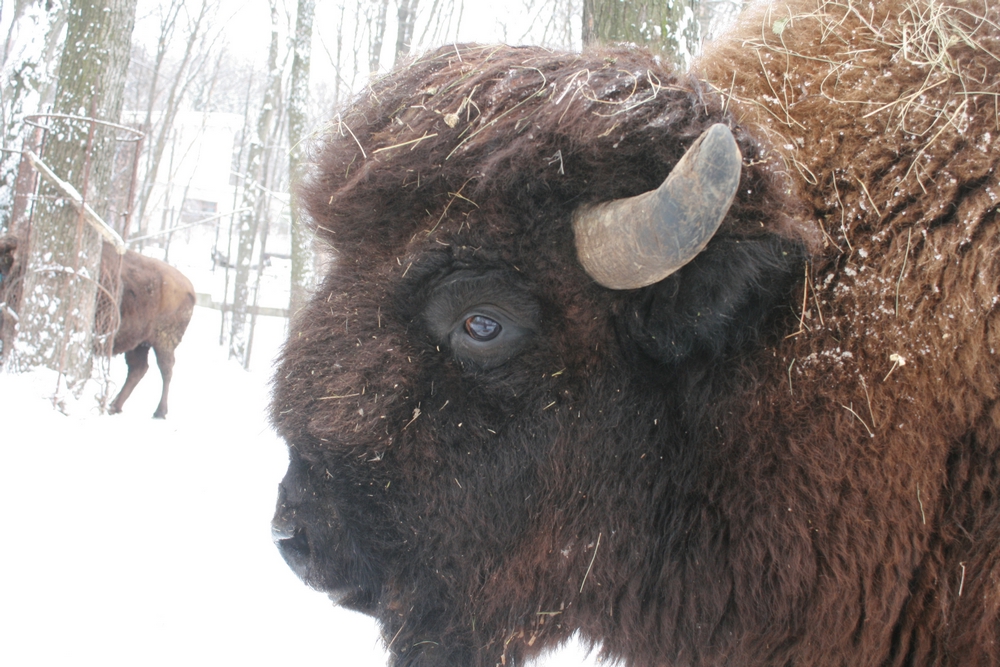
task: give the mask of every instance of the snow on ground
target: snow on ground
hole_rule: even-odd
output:
[[[265,422],[270,363],[284,334],[284,319],[259,317],[250,372],[226,358],[226,349],[219,346],[220,312],[199,307],[179,348],[170,395],[170,412],[165,421],[151,419],[161,388],[155,364],[126,404],[122,415],[98,415],[90,386],[65,416],[53,410],[48,399],[56,386],[54,374],[38,371],[22,375],[0,374],[0,506],[5,508],[7,526],[0,544],[0,664],[22,667],[100,664],[104,667],[301,664],[361,667],[386,665],[373,620],[333,606],[325,596],[306,587],[289,571],[271,542],[269,524],[287,457],[285,448]],[[573,646],[538,663],[547,667],[596,663]],[[122,357],[114,359],[111,377],[120,384],[126,375]]]

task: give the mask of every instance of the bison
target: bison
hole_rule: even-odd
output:
[[[180,342],[193,313],[196,297],[192,283],[177,269],[159,260],[128,250],[122,258],[121,277],[120,324],[114,336],[112,355],[124,353],[128,371],[124,385],[109,407],[109,414],[120,413],[125,402],[148,368],[148,354],[152,347],[162,379],[161,397],[153,418],[165,418],[168,410],[168,393],[175,359],[174,350]]]
[[[321,136],[299,198],[332,262],[309,305],[295,316],[273,382],[272,422],[290,449],[271,530],[283,557],[302,579],[338,604],[376,617],[395,667],[518,665],[576,633],[607,657],[631,666],[999,665],[1000,657],[1000,333],[1000,12],[996,4],[955,0],[889,0],[865,5],[829,0],[797,0],[752,8],[684,74],[627,45],[569,54],[528,47],[454,45],[422,55],[372,83]]]
[[[118,303],[119,319],[111,350],[113,356],[124,353],[128,371],[124,385],[109,407],[109,414],[120,413],[125,402],[148,369],[148,351],[153,348],[163,383],[161,397],[153,416],[164,419],[168,410],[168,395],[174,361],[174,350],[180,342],[192,315],[196,299],[193,285],[179,270],[159,260],[131,251],[119,256],[107,243],[103,249],[101,266],[102,284],[120,269],[121,295]],[[13,284],[21,271],[17,262],[18,238],[12,234],[0,238],[0,294],[7,294],[12,304],[20,300],[18,286]],[[3,280],[12,275],[13,280]]]

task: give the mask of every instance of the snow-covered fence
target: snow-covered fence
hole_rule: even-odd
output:
[[[232,304],[214,301],[211,294],[203,293],[196,293],[196,305],[211,308],[225,312],[232,312]],[[264,316],[289,318],[289,310],[285,308],[277,308],[253,305],[249,307],[249,313]]]

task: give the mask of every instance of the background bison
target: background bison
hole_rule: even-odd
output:
[[[127,399],[148,369],[148,355],[151,347],[155,352],[163,384],[160,401],[154,413],[154,418],[165,418],[168,410],[168,395],[174,360],[174,350],[180,342],[192,315],[195,303],[195,291],[190,281],[177,269],[159,260],[129,250],[121,257],[106,245],[102,254],[102,283],[118,270],[120,260],[121,296],[117,308],[120,315],[113,339],[112,354],[124,354],[129,372],[124,385],[109,407],[110,414],[120,413]],[[20,275],[23,270],[17,260],[18,239],[11,234],[0,238],[0,301],[13,306],[20,300]]]
[[[890,2],[862,6],[812,0],[755,8],[696,64],[695,76],[675,74],[631,47],[576,55],[512,47],[448,46],[383,77],[337,119],[319,144],[302,200],[334,262],[312,303],[296,317],[275,378],[272,419],[291,449],[272,530],[287,563],[308,583],[342,604],[377,617],[395,665],[514,665],[577,632],[628,665],[1000,665],[1000,413],[999,322],[1000,11],[986,3]],[[703,251],[697,233],[720,222],[691,200],[715,210],[729,197],[701,145],[681,162],[689,147],[729,127],[742,156],[735,198]],[[679,172],[667,200],[636,199]],[[648,263],[665,254],[666,274]]]
[[[122,290],[120,304],[121,321],[114,338],[112,355],[124,353],[128,371],[125,383],[109,408],[111,414],[119,413],[128,397],[148,369],[148,354],[152,347],[162,379],[161,398],[153,416],[164,419],[168,410],[168,394],[174,361],[174,350],[180,342],[192,315],[195,303],[195,291],[190,281],[177,269],[159,260],[129,251],[123,256],[121,270]]]

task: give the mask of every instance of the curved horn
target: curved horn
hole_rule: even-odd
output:
[[[735,196],[741,176],[742,156],[730,130],[723,124],[714,124],[694,142],[661,185],[655,190],[634,197],[616,200],[584,208],[574,215],[573,225],[578,258],[589,275],[598,283],[610,289],[633,289],[656,283],[676,271],[700,253],[719,227]]]

